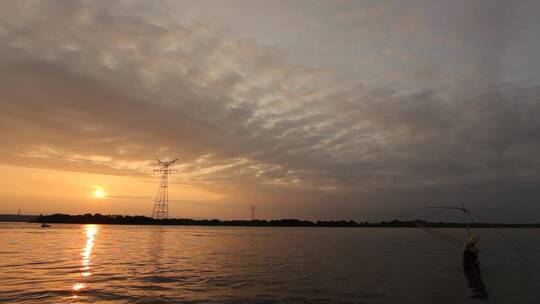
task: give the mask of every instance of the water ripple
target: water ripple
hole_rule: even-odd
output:
[[[420,231],[403,229],[344,229],[203,227],[102,226],[90,225],[60,225],[44,230],[33,224],[4,224],[0,225],[0,303],[255,303],[440,303],[468,303],[466,286],[460,271],[459,252],[440,250],[440,244],[428,238]],[[522,278],[519,271],[507,264],[486,259],[483,263],[485,267],[496,265],[498,272],[489,277],[491,288],[497,288],[498,303],[531,303],[531,299],[539,297],[538,276],[533,279]],[[540,253],[538,242],[534,242],[536,231],[519,230],[519,237],[531,241],[529,250]],[[519,294],[528,284],[533,286]]]

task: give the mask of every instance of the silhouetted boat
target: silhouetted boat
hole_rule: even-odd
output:
[[[50,225],[46,223],[42,223],[41,228],[47,228],[52,227]]]

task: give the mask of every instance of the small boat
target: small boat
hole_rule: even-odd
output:
[[[47,228],[52,227],[50,225],[46,223],[42,223],[41,228]]]

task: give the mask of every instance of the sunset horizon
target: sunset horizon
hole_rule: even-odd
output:
[[[2,185],[0,189],[1,213],[13,213],[20,208],[29,212],[150,214],[160,177],[153,175],[156,159],[177,159],[178,173],[170,179],[170,213],[176,217],[245,218],[246,208],[255,203],[264,217],[295,217],[313,219],[344,218],[382,220],[428,205],[467,205],[496,221],[536,222],[540,211],[538,202],[538,126],[535,117],[540,108],[537,66],[522,60],[540,45],[528,43],[537,29],[526,4],[502,5],[481,2],[464,5],[426,4],[422,6],[381,2],[306,5],[302,3],[267,3],[263,7],[243,1],[193,5],[185,1],[164,1],[159,5],[142,1],[106,3],[88,2],[59,3],[23,1],[6,4],[1,14],[1,141],[0,160]],[[97,187],[108,195],[97,200],[94,194]],[[325,27],[315,27],[326,13],[328,17]],[[244,20],[235,17],[243,11],[250,17]],[[380,22],[389,28],[378,32]],[[268,27],[282,22],[287,27]],[[502,23],[498,16],[511,18]]]
[[[540,217],[540,1],[524,0],[8,0],[0,1],[0,303],[95,303],[332,304],[470,303],[479,299],[488,303],[528,304],[538,302],[539,252],[537,237]]]

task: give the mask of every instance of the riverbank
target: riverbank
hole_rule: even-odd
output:
[[[311,221],[295,219],[252,220],[230,220],[208,219],[199,220],[191,219],[164,219],[158,220],[144,216],[132,216],[112,215],[90,214],[79,215],[57,214],[41,216],[34,219],[33,222],[86,224],[105,224],[128,225],[157,225],[212,226],[251,226],[274,227],[382,227],[393,228],[420,227],[458,228],[464,227],[464,223],[432,222],[428,222],[420,220],[412,221],[403,221],[395,220],[372,223],[368,222],[358,222],[350,220],[328,221]],[[490,223],[471,223],[468,227],[489,228],[540,228],[540,224],[512,224]]]
[[[0,222],[32,222],[36,220],[39,216],[35,215],[31,215],[13,214],[0,214]]]

